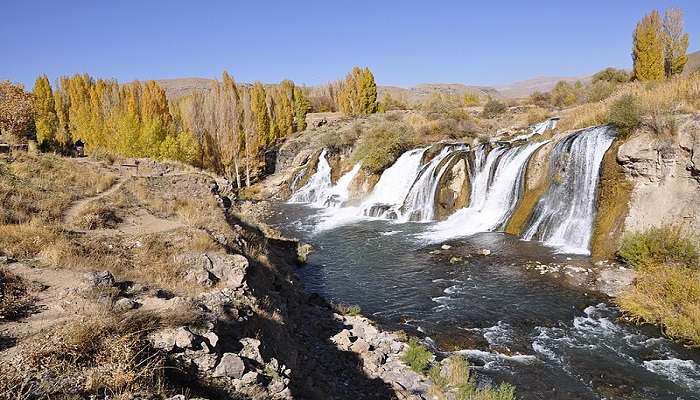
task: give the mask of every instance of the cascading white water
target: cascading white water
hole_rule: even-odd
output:
[[[406,152],[399,157],[394,164],[383,172],[379,180],[370,194],[360,207],[363,215],[375,217],[398,215],[398,209],[403,203],[411,187],[420,171],[422,157],[427,147]]]
[[[317,171],[312,175],[307,183],[296,191],[291,197],[289,201],[295,203],[316,203],[317,201],[326,199],[326,192],[332,187],[331,176],[331,168],[326,159],[327,150],[323,149],[319,156],[317,168]]]
[[[572,134],[557,143],[551,157],[549,173],[551,184],[548,190],[536,205],[530,223],[522,238],[526,240],[539,240],[548,245],[556,247],[567,253],[589,254],[589,245],[595,209],[595,203],[600,166],[605,153],[610,146],[614,138],[608,127],[594,127]]]
[[[442,163],[445,159],[456,152],[464,151],[468,148],[463,145],[447,145],[428,164],[423,167],[419,175],[412,185],[400,209],[401,214],[398,219],[403,222],[412,221],[431,221],[435,219],[435,199],[438,189],[438,185],[441,177],[445,172],[450,163]]]
[[[327,207],[340,207],[349,199],[349,186],[359,172],[362,163],[356,163],[352,169],[340,177],[335,185],[334,185],[326,192],[326,198],[323,202],[323,205]]]
[[[530,156],[546,142],[541,142],[512,147],[503,144],[499,144],[484,157],[487,147],[481,146],[476,150],[472,183],[472,188],[469,206],[459,210],[445,220],[436,224],[420,237],[431,242],[437,242],[454,238],[468,236],[475,233],[496,230],[501,228],[511,214],[520,196],[525,168]]]
[[[515,141],[526,140],[530,138],[535,135],[541,135],[548,130],[552,130],[556,128],[559,118],[551,118],[539,123],[534,125],[530,128],[530,132],[526,134],[520,135],[512,139],[511,141]]]

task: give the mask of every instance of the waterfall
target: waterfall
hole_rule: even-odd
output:
[[[324,206],[329,207],[340,207],[349,199],[349,186],[359,172],[362,163],[356,163],[352,169],[340,177],[335,185],[330,188],[326,194],[326,198],[323,203]]]
[[[556,247],[567,253],[589,254],[589,245],[595,209],[595,202],[600,166],[605,153],[612,143],[613,139],[608,127],[595,127],[574,133],[561,140],[555,147],[551,156],[549,172],[550,186],[535,207],[529,226],[523,235],[523,239],[541,241],[548,245]]]
[[[421,170],[418,176],[413,183],[406,197],[400,210],[401,214],[399,218],[402,222],[413,221],[431,221],[435,219],[435,200],[438,189],[438,185],[442,176],[446,171],[449,165],[447,159],[452,155],[466,150],[468,146],[460,145],[447,145],[426,165]]]
[[[530,132],[526,134],[520,135],[512,139],[511,142],[525,140],[531,139],[530,138],[535,135],[541,135],[546,131],[555,129],[559,120],[558,116],[541,122],[531,126]]]
[[[360,207],[363,215],[375,217],[384,217],[395,219],[399,214],[398,208],[402,205],[416,178],[420,172],[421,162],[424,153],[427,148],[421,148],[406,152],[399,157],[394,164],[383,172],[379,180],[370,194]]]
[[[473,172],[471,177],[472,187],[469,206],[459,210],[444,221],[437,223],[420,237],[431,242],[436,242],[458,237],[468,236],[476,233],[501,229],[507,221],[516,205],[521,193],[523,178],[527,163],[533,153],[546,142],[530,143],[512,147],[505,144],[497,144],[495,148],[489,151],[487,146],[480,146],[475,152]]]
[[[291,197],[289,201],[295,203],[316,203],[319,201],[325,201],[325,194],[332,187],[331,176],[331,168],[326,159],[327,152],[324,148],[319,156],[317,170],[310,178],[308,182],[294,193]]]

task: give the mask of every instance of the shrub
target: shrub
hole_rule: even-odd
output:
[[[621,137],[626,138],[636,129],[641,125],[641,111],[638,99],[632,95],[624,95],[611,104],[608,114],[608,122],[616,128],[617,128]]]
[[[415,135],[413,129],[409,126],[405,124],[396,122],[383,122],[371,128],[367,134],[361,139],[353,154],[354,162],[362,161],[362,167],[372,173],[379,173],[388,167],[397,159],[399,155],[413,146],[415,142]]]
[[[503,103],[495,99],[490,99],[484,106],[483,110],[481,114],[483,118],[493,118],[498,115],[503,113],[507,110],[507,106]]]
[[[700,252],[696,239],[685,237],[680,230],[669,227],[660,228],[652,228],[646,231],[629,234],[623,237],[618,254],[624,262],[635,267],[642,267],[663,264],[673,264],[696,269],[700,260]]]
[[[609,82],[604,81],[600,81],[591,85],[588,89],[586,97],[588,102],[596,102],[601,101],[611,96],[615,89],[615,85]]]
[[[31,310],[32,300],[28,293],[28,287],[27,282],[17,276],[4,271],[0,268],[0,322],[4,323],[26,315]]]
[[[423,374],[427,372],[431,362],[434,356],[426,347],[420,344],[415,339],[410,341],[409,342],[409,346],[402,358],[402,361],[408,365],[415,372]]]
[[[621,295],[616,300],[619,306],[634,320],[663,325],[668,336],[687,341],[693,346],[700,346],[700,271],[682,267],[671,267],[663,265],[642,268],[638,272],[636,282],[634,287]]]
[[[333,304],[333,307],[337,313],[342,315],[349,316],[357,316],[361,315],[361,308],[357,305],[351,305],[340,303],[338,304]]]
[[[478,106],[481,102],[479,95],[475,93],[471,92],[468,92],[464,94],[463,99],[463,104],[468,107],[473,106]]]
[[[550,117],[550,113],[546,110],[540,107],[536,107],[528,111],[527,117],[527,121],[528,125],[532,125],[543,121]]]
[[[529,102],[539,107],[546,107],[550,105],[551,98],[550,97],[549,93],[539,92],[541,91],[535,91],[530,95]]]
[[[458,400],[515,400],[515,389],[511,384],[503,383],[494,388],[489,386],[481,388],[477,387],[475,378],[471,373],[468,361],[464,357],[458,356],[452,356],[446,360],[445,365],[441,368],[435,365],[429,369],[429,375],[434,385],[431,389],[431,394],[436,398],[454,398]],[[453,396],[447,396],[444,392],[452,392]]]
[[[600,82],[623,83],[630,81],[630,74],[623,69],[617,69],[612,67],[608,67],[600,71],[593,75],[592,80],[593,84]]]

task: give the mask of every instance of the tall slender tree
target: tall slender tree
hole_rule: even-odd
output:
[[[664,69],[664,48],[660,37],[661,21],[658,11],[654,10],[651,13],[646,15],[636,26],[633,37],[633,49],[632,56],[634,64],[633,69],[634,78],[641,81],[658,80],[663,79],[665,74]]]
[[[55,141],[59,122],[55,107],[55,101],[52,89],[48,79],[46,75],[41,75],[36,80],[33,91],[34,119],[37,141],[41,145],[53,145]]]
[[[683,12],[677,8],[672,8],[665,11],[660,34],[664,50],[664,65],[665,73],[667,77],[678,74],[682,72],[687,62],[687,52],[689,41],[688,35],[684,30]]]

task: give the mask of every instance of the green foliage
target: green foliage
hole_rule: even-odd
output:
[[[372,72],[367,68],[354,67],[352,71],[347,75],[340,88],[338,95],[338,104],[340,109],[344,114],[353,116],[362,115],[367,115],[377,111],[377,90],[375,81]]]
[[[682,267],[671,267],[664,265],[642,267],[637,273],[635,286],[618,297],[616,302],[633,320],[662,325],[669,336],[688,342],[692,346],[700,348],[700,271]]]
[[[415,135],[413,129],[408,125],[398,122],[383,122],[370,128],[367,134],[363,136],[353,153],[354,162],[362,162],[363,168],[372,173],[379,173],[391,165],[398,157],[402,153],[412,147],[415,141]]]
[[[583,96],[583,84],[579,81],[573,84],[571,84],[565,81],[559,81],[555,86],[550,93],[550,100],[552,105],[561,108],[572,106],[581,100]]]
[[[646,15],[636,26],[633,36],[633,49],[632,53],[633,63],[633,75],[636,80],[645,81],[662,80],[665,74],[664,67],[664,51],[662,42],[659,34],[661,29],[661,21],[658,11],[653,10],[650,14]]]
[[[617,69],[612,67],[608,67],[600,71],[593,75],[592,80],[593,84],[600,82],[619,83],[624,83],[630,81],[630,74],[623,69]]]
[[[588,87],[587,91],[586,98],[588,102],[596,102],[601,101],[611,96],[615,90],[616,84],[609,81],[598,80],[594,83]]]
[[[445,396],[445,392],[449,392],[453,393],[453,398],[460,400],[515,400],[515,389],[511,384],[503,383],[494,388],[490,387],[478,388],[476,382],[475,378],[472,374],[467,360],[461,356],[452,356],[443,362],[446,364],[441,368],[437,365],[433,365],[430,369],[428,375],[437,388],[433,387],[433,393],[438,394],[437,398],[449,398],[452,396]]]
[[[618,130],[620,136],[623,138],[629,137],[633,131],[639,127],[641,123],[642,110],[638,100],[634,95],[624,95],[619,98],[613,103],[612,103],[608,112],[608,122]]]
[[[426,347],[421,345],[415,340],[410,340],[408,346],[408,348],[401,360],[410,367],[414,371],[422,374],[426,373],[434,356]]]
[[[338,304],[333,304],[335,311],[339,314],[347,316],[360,316],[361,314],[361,308],[357,305],[351,305],[340,303]]]
[[[698,268],[700,259],[700,249],[695,238],[685,236],[680,230],[669,227],[652,228],[647,231],[629,234],[623,237],[618,254],[621,259],[628,264],[637,267],[651,266],[661,264],[673,264],[691,268]]]
[[[309,111],[311,107],[309,100],[305,97],[303,91],[298,87],[294,87],[294,111],[296,130],[299,131],[305,130],[307,125],[306,122],[306,115]]]
[[[503,103],[495,99],[491,98],[485,104],[482,111],[481,116],[485,118],[493,118],[503,113],[507,110],[507,106]]]

